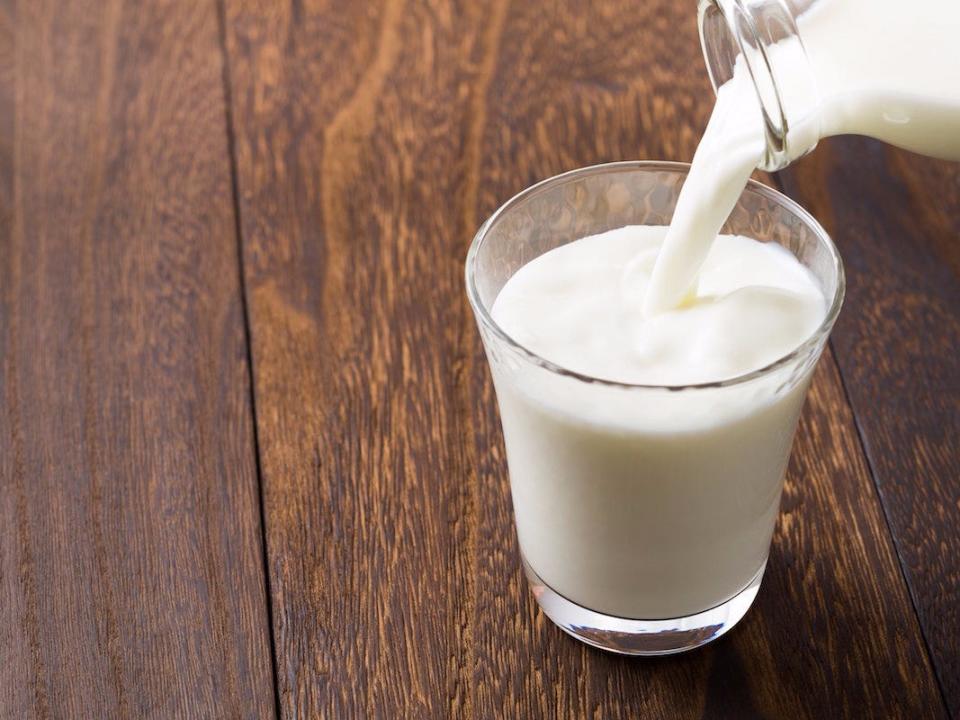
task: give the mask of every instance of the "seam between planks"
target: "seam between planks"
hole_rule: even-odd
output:
[[[23,191],[19,176],[22,159],[22,144],[19,136],[25,121],[19,81],[22,45],[19,29],[20,4],[15,2],[13,71],[11,75],[13,103],[13,117],[11,183],[12,204],[10,230],[8,237],[9,258],[4,258],[11,268],[10,281],[2,290],[5,295],[3,306],[8,312],[8,333],[10,348],[4,363],[4,397],[11,436],[12,454],[12,487],[14,495],[15,541],[18,547],[17,567],[12,570],[21,588],[24,606],[23,617],[23,633],[32,664],[29,675],[30,690],[36,717],[45,720],[51,716],[49,695],[45,680],[46,672],[40,647],[35,565],[30,537],[28,500],[26,493],[26,469],[19,382],[20,299],[22,274],[22,256],[20,250],[24,244],[23,211]]]
[[[927,660],[932,672],[946,717],[950,717],[950,709],[940,671],[935,661],[924,623],[922,622],[914,590],[906,571],[905,562],[898,539],[894,531],[889,513],[881,490],[873,460],[867,448],[866,438],[855,406],[852,401],[843,365],[831,337],[828,341],[829,349],[834,359],[845,401],[853,417],[859,448],[864,459],[894,552],[901,578],[906,590],[923,645]],[[769,176],[777,190],[789,196],[778,172]]]
[[[94,390],[94,354],[90,343],[95,313],[95,300],[91,295],[91,288],[96,286],[93,245],[95,241],[96,199],[101,194],[104,182],[108,137],[101,133],[95,146],[96,158],[88,180],[91,188],[85,199],[79,236],[81,244],[81,308],[80,345],[82,361],[83,403],[83,421],[82,435],[90,483],[90,519],[96,571],[103,596],[93,604],[103,615],[104,628],[97,627],[98,640],[105,649],[109,664],[109,675],[116,697],[117,711],[122,718],[132,717],[126,696],[115,609],[113,587],[110,581],[107,561],[109,553],[103,537],[103,513],[101,508],[104,479],[100,460],[95,449],[98,432],[98,420]],[[99,84],[95,101],[96,126],[107,128],[117,60],[118,34],[122,9],[115,0],[105,8],[104,48],[100,57]]]
[[[251,323],[247,293],[237,159],[229,55],[227,48],[227,25],[225,0],[215,0],[221,58],[221,72],[224,95],[224,120],[227,144],[237,255],[237,263],[246,355],[257,485],[262,563],[266,614],[272,674],[275,717],[279,720],[283,717],[280,692],[276,640],[274,626],[275,618],[267,542],[264,482],[261,457],[256,397]]]
[[[470,116],[465,153],[467,161],[462,213],[464,224],[462,237],[469,239],[478,227],[477,217],[480,194],[483,140],[486,127],[488,93],[497,68],[501,39],[511,0],[499,0],[493,8],[488,27],[481,37],[481,61],[473,93],[468,102]],[[465,580],[465,620],[459,640],[466,646],[458,670],[457,682],[465,684],[462,712],[465,718],[475,718],[474,698],[475,688],[473,674],[476,663],[476,650],[473,624],[475,619],[475,585],[477,576],[479,519],[478,498],[480,480],[477,465],[478,458],[475,450],[471,459],[468,451],[464,460],[473,463],[467,473],[470,480],[465,497],[465,513],[467,526],[466,551],[469,555],[466,565],[469,575]],[[463,371],[468,367],[474,341],[471,313],[467,310],[466,316],[461,318],[461,326],[457,344],[457,362],[462,364],[460,371],[455,373],[457,390],[464,409],[468,411],[470,404],[471,382],[468,374]],[[448,711],[452,718],[455,710],[452,704]]]
[[[898,539],[894,531],[889,513],[881,491],[871,455],[867,449],[865,434],[849,391],[846,378],[838,355],[831,338],[829,345],[835,360],[844,397],[853,417],[859,445],[865,460],[897,560],[901,578],[905,586],[928,660],[934,676],[946,716],[950,717],[950,710],[944,685],[930,645],[925,626],[922,621],[913,588],[906,571],[905,562]]]

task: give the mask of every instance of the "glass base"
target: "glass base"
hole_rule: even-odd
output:
[[[544,613],[560,628],[582,642],[613,653],[636,656],[655,656],[679,653],[701,646],[719,637],[728,631],[746,614],[758,592],[765,568],[765,564],[743,590],[725,602],[701,613],[672,619],[644,620],[629,619],[603,614],[578,605],[553,590],[538,576],[524,559],[523,566],[537,601]]]

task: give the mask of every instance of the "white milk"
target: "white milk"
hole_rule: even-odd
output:
[[[822,137],[841,134],[868,135],[917,152],[948,159],[960,158],[960,0],[813,0],[789,0],[795,10],[806,8],[796,20],[810,68],[801,66],[803,54],[792,52],[789,39],[771,49],[771,64],[791,126],[788,147],[796,157]],[[765,145],[759,103],[742,58],[738,58],[733,78],[718,90],[717,102],[681,196],[644,304],[647,312],[653,314],[674,307],[695,291],[697,272],[712,243],[762,157]],[[813,87],[797,80],[812,72]]]
[[[545,371],[494,362],[493,369],[507,447],[518,536],[524,556],[535,572],[557,592],[590,609],[622,617],[653,619],[690,615],[723,603],[745,587],[764,565],[776,516],[785,465],[807,384],[809,366],[773,374],[754,383],[716,389],[627,391],[568,380]],[[532,351],[565,368],[597,377],[633,383],[679,385],[731,378],[765,366],[794,349],[815,332],[827,311],[823,292],[811,274],[785,249],[740,237],[719,237],[703,266],[698,295],[681,309],[646,318],[639,303],[667,228],[643,226],[610,231],[553,249],[520,268],[500,291],[492,310],[493,318],[506,333]],[[620,283],[626,263],[633,262],[634,296],[625,298]]]

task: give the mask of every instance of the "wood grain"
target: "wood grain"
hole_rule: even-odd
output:
[[[954,717],[960,717],[960,468],[960,356],[960,169],[960,165],[922,158],[866,140],[844,139],[826,143],[812,156],[781,176],[787,190],[822,218],[843,253],[848,270],[847,303],[834,336],[834,348],[890,527],[947,703]]]
[[[461,283],[467,243],[483,217],[514,192],[556,171],[616,158],[690,158],[712,100],[698,51],[693,10],[671,0],[525,3],[381,0],[377,2],[226,0],[227,49],[246,282],[248,287],[281,713],[286,717],[534,718],[703,717],[943,717],[945,713],[835,366],[829,356],[820,369],[801,428],[767,577],[756,605],[741,627],[713,646],[687,656],[649,662],[613,658],[575,643],[543,618],[521,579],[494,398]]]
[[[211,2],[35,2],[0,4],[0,447],[0,718],[80,718],[271,717],[274,711],[252,424],[215,5]]]

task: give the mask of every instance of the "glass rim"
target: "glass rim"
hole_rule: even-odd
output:
[[[690,163],[669,161],[621,161],[588,166],[568,171],[542,180],[516,194],[497,208],[479,228],[472,241],[466,257],[465,272],[468,299],[479,322],[500,340],[534,364],[554,374],[570,378],[584,383],[624,389],[666,390],[671,391],[716,389],[744,384],[769,374],[811,351],[829,334],[837,318],[844,299],[846,282],[842,260],[832,238],[812,215],[788,196],[751,178],[743,192],[754,192],[778,204],[811,228],[827,249],[837,276],[837,285],[829,308],[823,320],[808,338],[793,350],[763,367],[724,380],[684,384],[650,384],[625,382],[596,377],[566,368],[541,356],[514,339],[499,326],[480,297],[476,281],[476,267],[477,257],[490,229],[503,216],[520,203],[556,186],[575,178],[623,171],[646,172],[668,172],[685,175],[689,173]]]

